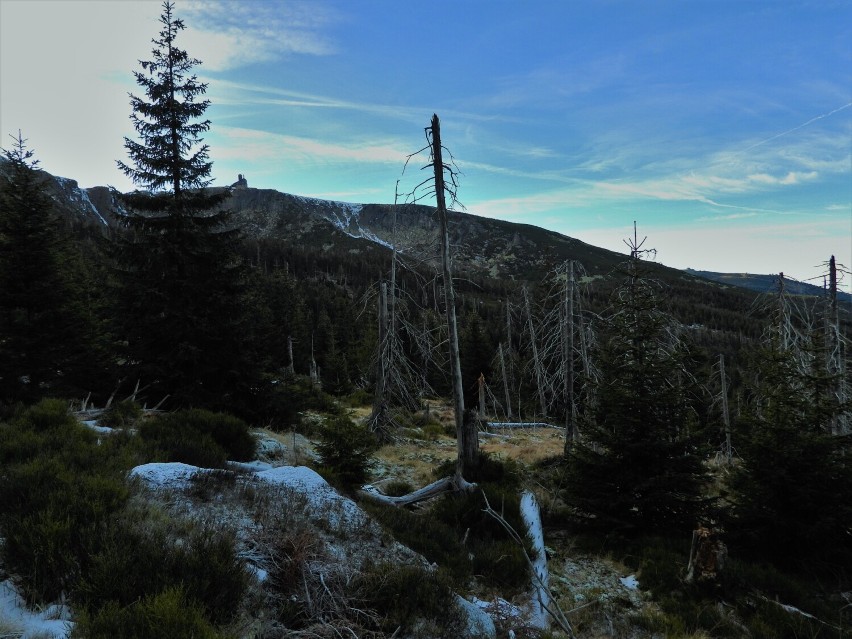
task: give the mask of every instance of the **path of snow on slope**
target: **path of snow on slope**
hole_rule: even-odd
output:
[[[100,221],[104,225],[109,225],[103,217],[95,206],[91,201],[86,190],[83,189],[76,185],[76,182],[68,178],[54,176],[57,181],[68,194],[71,200],[77,202],[81,203],[89,209]]]
[[[66,606],[56,605],[49,606],[40,612],[32,612],[27,609],[24,602],[10,580],[0,582],[0,619],[11,626],[12,633],[5,636],[23,639],[65,639],[70,634],[73,624],[70,620],[70,612]]]
[[[319,207],[322,212],[330,211],[330,215],[323,216],[334,225],[338,230],[351,237],[358,239],[366,239],[391,249],[394,249],[393,245],[380,238],[370,231],[361,227],[359,216],[363,208],[362,204],[342,202],[295,196],[303,202]],[[351,230],[353,225],[357,228],[357,233]]]

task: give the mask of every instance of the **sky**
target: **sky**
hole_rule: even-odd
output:
[[[229,185],[244,173],[250,186],[345,202],[390,203],[424,177],[417,157],[402,174],[407,157],[425,146],[424,130],[434,112],[441,118],[442,138],[461,172],[457,197],[469,213],[544,227],[622,253],[636,221],[639,235],[666,266],[716,271],[784,274],[821,285],[829,255],[852,268],[852,3],[847,0],[428,0],[176,0],[175,14],[187,24],[176,43],[202,62],[195,70],[208,87],[210,129],[203,140],[210,145],[214,185]],[[137,138],[131,124],[128,92],[140,93],[131,73],[150,56],[162,3],[144,0],[0,0],[0,131],[5,149],[20,129],[46,171],[76,180],[84,187],[108,184],[126,191],[135,188],[115,166],[125,158],[124,137]],[[852,292],[852,275],[841,285]]]

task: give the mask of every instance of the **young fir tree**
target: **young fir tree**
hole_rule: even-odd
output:
[[[44,187],[47,178],[38,168],[38,163],[19,132],[11,150],[2,150],[6,160],[0,182],[0,322],[0,398],[9,401],[34,401],[45,395],[81,397],[102,382],[104,355],[98,348],[96,323],[83,305],[81,285],[85,272],[64,234],[65,230]]]
[[[701,516],[707,501],[703,498],[706,477],[694,431],[694,415],[687,393],[687,355],[670,318],[659,309],[655,283],[643,276],[637,250],[628,264],[627,280],[615,293],[614,310],[601,337],[598,358],[599,384],[595,394],[598,400],[587,416],[589,423],[583,426],[584,439],[569,451],[567,498],[578,514],[597,526],[627,534],[651,533],[682,536],[688,534]]]
[[[852,460],[852,437],[831,434],[830,421],[841,411],[849,411],[850,407],[826,400],[824,375],[815,373],[801,359],[808,352],[795,347],[783,347],[777,335],[771,335],[768,344],[758,352],[751,368],[754,374],[749,389],[751,396],[736,424],[737,450],[741,459],[729,481],[731,507],[726,525],[727,534],[735,551],[816,573],[834,573],[839,567],[852,565]],[[817,351],[818,364],[821,353]]]
[[[240,232],[229,225],[229,214],[217,207],[229,196],[228,190],[212,193],[207,189],[212,166],[201,134],[209,130],[210,120],[200,120],[211,102],[199,99],[208,88],[191,72],[200,62],[175,45],[178,35],[186,26],[173,15],[174,3],[166,1],[160,19],[162,29],[153,41],[152,59],[140,62],[143,70],[134,72],[136,82],[144,91],[143,98],[131,94],[132,120],[140,140],[124,139],[130,163],[118,162],[119,168],[144,190],[120,197],[129,212],[119,215],[128,232],[120,239],[118,255],[123,284],[120,320],[128,348],[128,362],[151,396],[171,395],[173,403],[217,406],[232,403],[239,391],[249,385],[245,363],[246,352],[241,343],[241,297],[245,290],[242,266],[236,252]]]

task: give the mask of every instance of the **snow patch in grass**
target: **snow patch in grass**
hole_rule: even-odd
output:
[[[70,612],[66,605],[52,605],[41,611],[31,611],[27,609],[23,600],[10,580],[0,582],[0,626],[7,626],[9,632],[8,636],[24,639],[67,639],[74,624],[70,620]]]
[[[630,575],[626,577],[619,578],[619,580],[627,589],[632,590],[638,590],[639,586],[639,583],[635,575]]]

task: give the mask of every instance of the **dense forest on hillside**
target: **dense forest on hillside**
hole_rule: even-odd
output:
[[[534,486],[551,499],[544,521],[549,533],[570,531],[583,544],[616,550],[640,570],[659,604],[659,615],[642,621],[650,636],[849,636],[852,577],[852,390],[850,386],[850,312],[837,300],[838,265],[826,263],[830,285],[821,297],[791,295],[782,284],[769,295],[704,281],[655,263],[651,239],[629,239],[630,254],[615,262],[581,246],[570,259],[545,255],[521,278],[496,277],[476,267],[470,243],[448,278],[450,257],[434,255],[426,257],[360,238],[318,244],[249,234],[228,208],[230,189],[210,189],[212,165],[202,136],[210,127],[195,61],[174,44],[183,26],[166,1],[152,57],[135,76],[142,95],[130,97],[137,139],[124,139],[129,161],[118,165],[141,190],[110,194],[113,218],[107,224],[76,221],[21,133],[13,137],[0,171],[0,557],[32,604],[68,596],[79,614],[79,637],[218,636],[244,612],[248,578],[235,552],[236,539],[207,530],[184,531],[186,546],[165,544],[168,527],[134,501],[124,479],[131,468],[151,460],[223,469],[228,461],[251,462],[257,452],[248,425],[318,438],[319,469],[341,490],[354,496],[368,478],[371,454],[415,432],[460,439],[474,433],[472,458],[437,470],[456,477],[455,491],[424,511],[365,506],[392,533],[442,569],[412,573],[396,586],[390,568],[375,566],[348,585],[353,608],[361,596],[383,614],[345,620],[370,637],[419,636],[412,614],[439,616],[450,591],[475,581],[510,590],[528,580],[525,539],[516,544],[482,511],[483,494],[519,527],[519,493]],[[501,422],[538,422],[565,429],[562,454],[530,466],[478,453],[478,436]],[[693,546],[688,576],[673,568],[692,533],[727,543],[702,574]],[[68,413],[95,405],[128,430],[105,444]],[[283,589],[276,600],[277,632],[308,628],[305,603]],[[467,409],[449,434],[431,418],[428,405],[459,394]],[[418,611],[399,608],[410,582],[425,588]],[[305,578],[309,560],[279,568],[289,587]],[[772,601],[777,598],[815,614],[788,620]],[[434,194],[455,193],[438,182],[454,170],[435,159]],[[123,590],[107,585],[117,567],[132,574]],[[345,409],[371,407],[370,416],[355,423]],[[533,243],[551,232],[527,228],[524,241]],[[146,574],[148,565],[164,566],[161,575]],[[500,222],[506,237],[521,231]],[[458,355],[461,384],[451,374]]]

